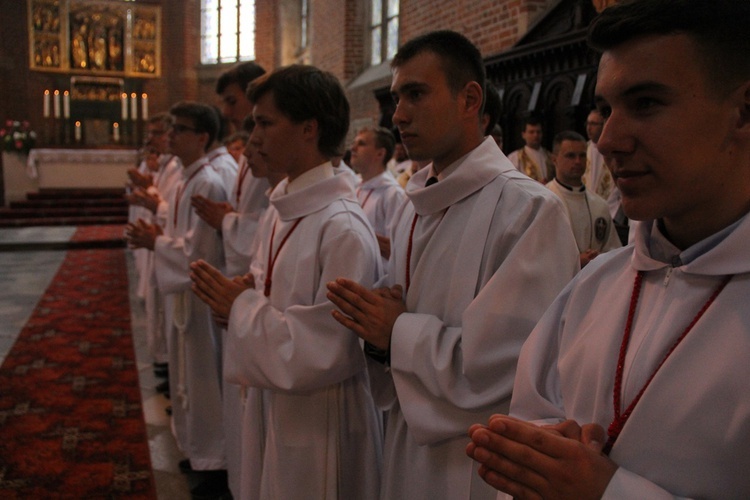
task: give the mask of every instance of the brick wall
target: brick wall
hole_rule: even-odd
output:
[[[295,61],[309,62],[333,73],[340,78],[347,88],[351,103],[353,123],[376,121],[379,115],[378,105],[372,91],[390,85],[388,71],[381,78],[361,80],[367,69],[367,23],[370,3],[366,0],[310,0],[310,48],[304,52],[281,53],[299,34],[298,23],[291,23],[281,15],[298,10],[299,0],[256,0],[256,60],[268,70]],[[401,0],[400,33],[402,42],[432,29],[452,29],[462,32],[478,45],[485,57],[495,55],[512,46],[555,0]],[[171,1],[152,0],[148,3],[162,6],[162,78],[139,80],[142,89],[149,94],[151,113],[166,109],[177,100],[188,99],[217,103],[214,91],[215,78],[228,66],[200,68],[200,0]],[[0,51],[0,118],[28,118],[37,128],[41,127],[42,95],[45,88],[67,88],[70,75],[30,71],[28,67],[28,41],[26,1],[4,2],[0,25],[5,40],[18,40],[18,50],[9,50],[7,46]]]

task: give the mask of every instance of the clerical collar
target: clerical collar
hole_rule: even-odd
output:
[[[302,190],[322,180],[334,177],[335,173],[334,168],[330,161],[329,161],[303,173],[287,185],[286,192],[289,194]]]
[[[577,187],[570,186],[561,182],[556,178],[554,180],[557,184],[571,192],[584,192],[585,190],[585,185],[582,184],[581,186]]]
[[[663,224],[662,220],[655,221],[652,226],[649,241],[649,253],[652,258],[661,262],[668,263],[673,267],[677,267],[688,264],[697,258],[713,249],[717,246],[730,234],[735,230],[748,215],[746,215],[737,221],[714,234],[704,239],[682,251],[669,241],[666,229]]]

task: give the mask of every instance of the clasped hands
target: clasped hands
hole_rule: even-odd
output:
[[[215,202],[201,195],[194,195],[191,199],[191,204],[194,209],[196,214],[214,229],[221,230],[224,217],[228,213],[232,212],[234,209],[228,202]]]
[[[210,307],[215,321],[224,327],[228,326],[228,321],[232,306],[237,297],[247,289],[255,288],[254,276],[250,272],[243,276],[237,276],[230,278],[224,275],[217,269],[203,260],[199,260],[190,264],[192,285],[192,289],[196,296]]]
[[[128,169],[127,174],[132,185],[138,187],[145,189],[153,185],[153,175],[147,172],[142,174],[137,168]]]
[[[483,480],[495,488],[519,499],[577,499],[600,498],[617,469],[617,465],[601,452],[607,437],[603,428],[595,423],[581,426],[571,419],[556,425],[539,426],[504,415],[493,415],[486,426],[476,424],[469,429],[470,442],[466,449],[467,455],[479,463],[479,474]]]
[[[392,287],[383,287],[371,290],[351,280],[343,278],[339,278],[334,281],[327,283],[328,292],[326,297],[341,310],[332,310],[332,315],[339,323],[353,331],[362,339],[380,349],[385,350],[389,349],[393,327],[399,315],[406,312],[402,288],[399,284]]]
[[[135,223],[127,223],[125,230],[125,235],[131,248],[145,248],[150,250],[154,250],[156,238],[164,233],[162,229],[158,224],[150,224],[139,218]]]
[[[161,199],[159,195],[154,193],[149,193],[146,189],[135,187],[131,193],[125,196],[128,203],[132,205],[145,207],[153,213],[156,213]]]

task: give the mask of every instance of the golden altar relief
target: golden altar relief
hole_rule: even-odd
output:
[[[161,33],[161,6],[144,5],[118,0],[27,0],[28,8],[30,47],[30,66],[33,70],[106,76],[145,77],[160,77]]]

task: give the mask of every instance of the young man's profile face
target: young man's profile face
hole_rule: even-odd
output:
[[[613,177],[622,195],[622,204],[626,215],[637,220],[664,218],[665,223],[688,225],[700,218],[708,217],[722,205],[734,203],[747,191],[735,183],[748,181],[738,177],[731,147],[737,109],[730,99],[716,97],[713,88],[707,84],[711,77],[700,63],[702,57],[693,41],[686,34],[637,38],[603,53],[599,68],[596,92],[597,106],[606,120],[598,145],[599,150],[608,158]]]
[[[203,141],[198,140],[201,133],[197,132],[193,120],[186,117],[175,117],[174,122],[168,133],[170,151],[177,156],[183,161],[185,167],[189,166],[191,158],[198,158],[203,155],[204,151],[205,140]]]
[[[563,140],[561,143],[557,152],[553,157],[555,166],[555,174],[558,180],[562,183],[569,186],[580,186],[582,183],[581,179],[586,169],[586,158],[587,146],[585,142],[570,140]]]
[[[426,50],[418,54],[394,69],[391,92],[397,105],[393,117],[393,123],[398,126],[403,144],[412,160],[432,160],[446,166],[462,156],[460,149],[460,126],[459,103],[448,86],[439,56]]]
[[[147,127],[146,146],[153,150],[157,151],[162,154],[167,152],[169,147],[168,128],[164,122],[160,121],[158,122],[148,123]]]
[[[306,124],[293,122],[276,107],[273,91],[269,91],[262,95],[255,104],[253,111],[255,126],[250,140],[256,148],[261,159],[270,171],[288,175],[291,181],[299,175],[297,171],[301,164],[299,160],[301,146],[303,139],[303,129]]]
[[[243,89],[236,83],[230,83],[221,94],[222,106],[221,108],[223,116],[232,123],[236,130],[241,129],[242,122],[244,118],[252,113],[252,104],[247,98]]]
[[[369,130],[358,133],[353,141],[350,149],[351,153],[350,165],[359,173],[374,166],[382,166],[382,161],[384,152],[383,148],[377,148],[375,141],[375,133]]]

